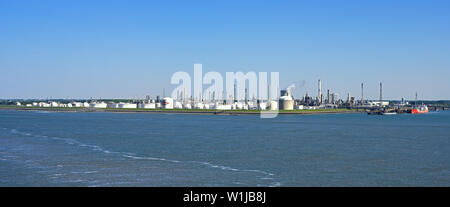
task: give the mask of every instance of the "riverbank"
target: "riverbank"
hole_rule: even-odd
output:
[[[8,106],[0,106],[0,110],[11,110],[34,111],[41,111],[64,112],[101,112],[124,113],[160,113],[183,114],[198,114],[221,115],[251,115],[260,114],[261,111],[257,110],[224,110],[202,109],[135,109],[113,108],[73,108],[51,107],[30,107]],[[352,109],[318,109],[316,110],[280,110],[277,114],[297,114],[301,115],[312,114],[330,114],[353,113],[364,113],[364,110]],[[264,112],[270,113],[270,111],[266,111]]]

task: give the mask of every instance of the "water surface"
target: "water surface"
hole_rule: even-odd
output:
[[[274,119],[261,119],[256,115],[242,115],[238,116],[220,115],[113,113],[41,112],[0,110],[0,186],[450,186],[450,111],[417,115],[369,116],[365,114],[303,115],[281,115]]]

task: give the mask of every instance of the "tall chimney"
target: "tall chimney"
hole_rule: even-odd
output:
[[[382,92],[382,82],[380,82],[380,105],[383,103],[381,103],[383,99]]]
[[[319,104],[322,103],[322,90],[321,81],[319,78],[318,83],[318,98]]]
[[[361,97],[361,105],[365,104],[364,103],[364,83],[361,83],[361,94],[362,92]]]
[[[326,101],[329,105],[331,103],[330,98],[330,91],[328,88],[327,93],[327,101]]]
[[[235,99],[233,101],[234,103],[237,102],[237,87],[235,82],[234,85],[234,95],[233,99]]]

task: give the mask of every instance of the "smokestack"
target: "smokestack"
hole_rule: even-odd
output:
[[[234,98],[233,102],[237,102],[237,87],[235,82],[234,84]]]
[[[382,101],[383,100],[382,93],[382,82],[380,82],[380,106]]]
[[[322,103],[322,90],[321,81],[319,78],[318,83],[318,96],[319,104]]]
[[[330,91],[328,88],[327,93],[327,101],[326,101],[329,105],[331,103],[330,100]]]
[[[245,90],[245,104],[248,104],[248,91],[246,87]]]
[[[365,104],[364,103],[364,83],[361,83],[361,94],[362,92],[361,97],[361,105]]]

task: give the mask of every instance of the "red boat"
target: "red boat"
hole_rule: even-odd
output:
[[[414,107],[411,111],[412,114],[416,114],[427,113],[429,112],[427,106],[423,104],[422,105]]]

